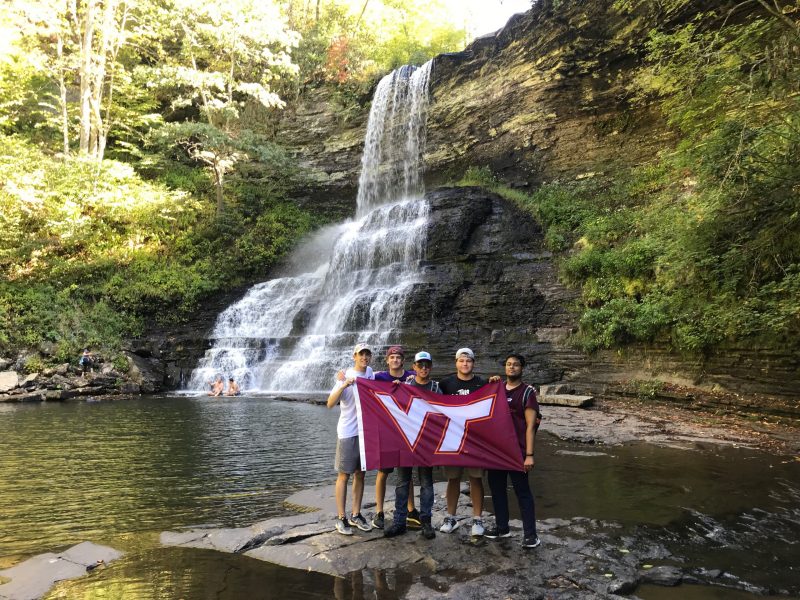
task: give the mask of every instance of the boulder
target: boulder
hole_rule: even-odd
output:
[[[577,395],[559,394],[545,395],[539,396],[538,400],[541,405],[564,406],[579,408],[586,408],[592,406],[594,402],[594,397],[590,396]]]
[[[15,388],[19,386],[19,377],[17,372],[12,370],[0,372],[0,392],[6,392]]]
[[[163,366],[157,361],[144,358],[136,354],[129,352],[125,352],[125,356],[128,362],[129,367],[128,372],[128,378],[134,383],[140,386],[141,393],[152,393],[158,390],[162,389],[164,379]]]
[[[87,542],[83,542],[61,553],[47,553],[38,555],[8,569],[0,571],[0,581],[11,580],[0,586],[0,598],[7,600],[30,600],[43,597],[57,581],[72,579],[84,576],[89,571],[120,558],[123,554],[115,549]]]

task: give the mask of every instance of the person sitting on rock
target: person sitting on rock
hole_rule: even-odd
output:
[[[239,396],[241,393],[239,386],[235,381],[233,377],[229,377],[228,381],[228,385],[227,389],[225,393],[226,396]]]
[[[217,375],[215,380],[212,384],[211,391],[207,394],[210,396],[216,397],[220,396],[223,392],[224,388],[224,384],[223,379],[221,375]]]

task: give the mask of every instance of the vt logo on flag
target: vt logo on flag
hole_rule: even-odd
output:
[[[440,395],[414,386],[375,381],[359,378],[356,382],[355,394],[357,406],[362,465],[368,470],[401,466],[459,466],[524,471],[522,459],[507,401],[503,382],[489,384],[468,396]]]

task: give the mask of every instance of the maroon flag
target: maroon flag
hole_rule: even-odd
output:
[[[376,381],[357,378],[355,393],[358,417],[362,464],[368,470],[401,466],[456,466],[523,471],[523,463],[507,401],[503,382],[488,384],[469,395],[441,395],[410,385]]]

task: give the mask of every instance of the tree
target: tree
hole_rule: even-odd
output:
[[[175,93],[171,106],[175,109],[196,110],[204,123],[176,123],[165,126],[159,140],[171,139],[185,150],[192,159],[203,164],[211,173],[214,184],[218,217],[224,210],[224,189],[227,173],[239,162],[248,160],[254,147],[240,121],[242,109],[250,103],[268,110],[284,108],[285,103],[271,87],[271,81],[296,73],[297,67],[291,62],[291,52],[300,37],[289,29],[277,5],[269,1],[233,0],[222,5],[211,3],[200,4],[194,0],[173,0],[168,15],[170,19],[180,23],[178,50],[166,64],[152,69],[153,79]]]

